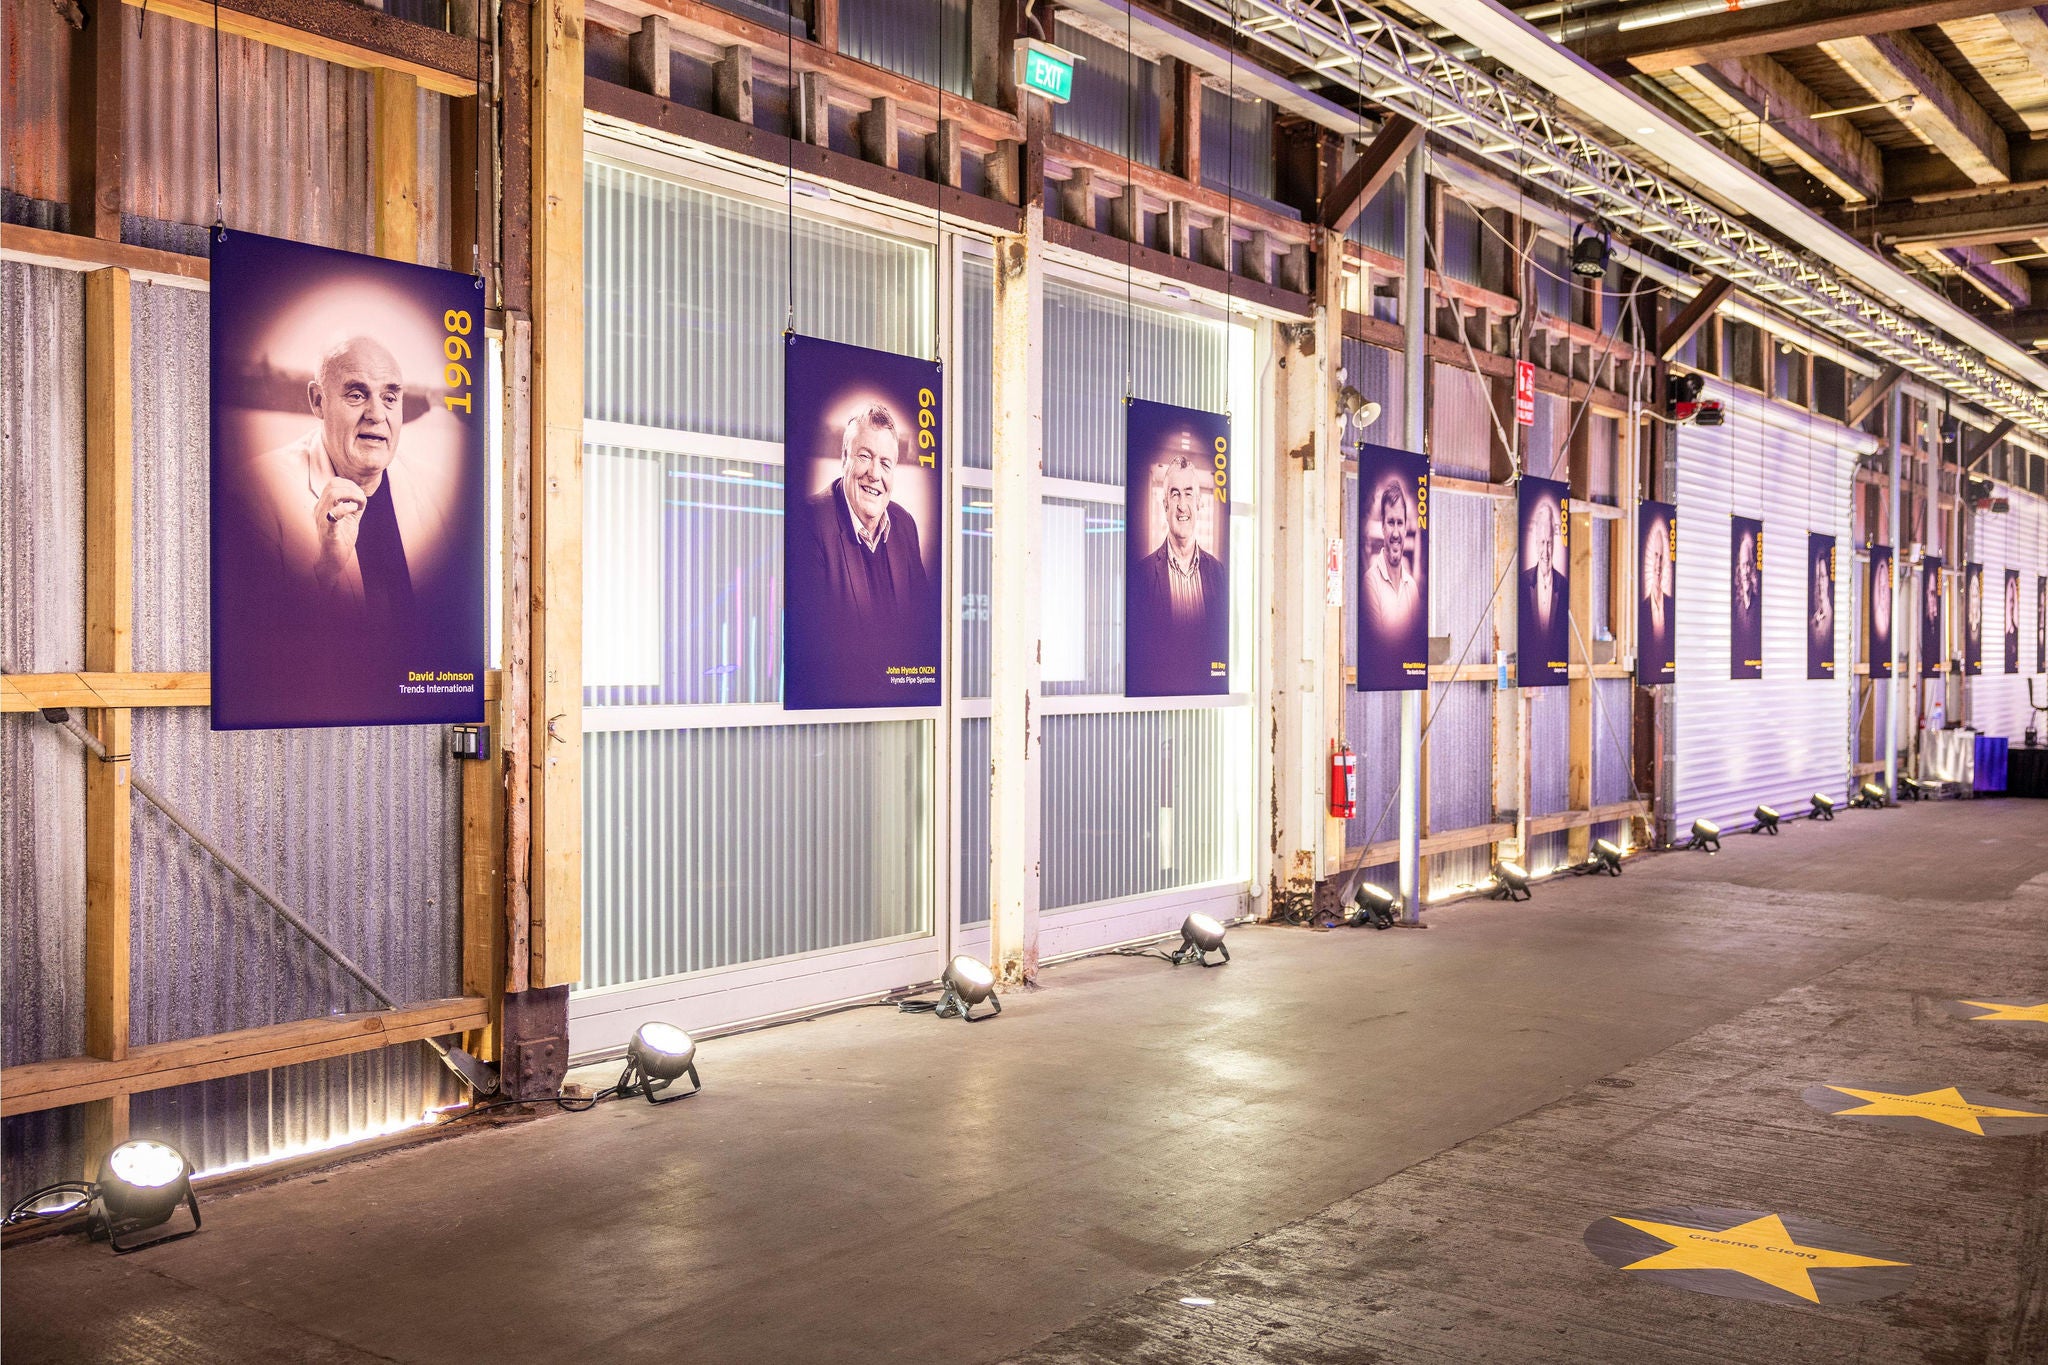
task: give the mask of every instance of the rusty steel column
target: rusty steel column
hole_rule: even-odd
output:
[[[1023,233],[995,241],[992,363],[993,489],[991,602],[990,875],[990,965],[1001,982],[1015,984],[1036,974],[1040,894],[1042,752],[1040,747],[1041,585],[1040,547],[1043,487],[1043,351],[1042,347],[1044,222],[1042,201],[1026,202]]]

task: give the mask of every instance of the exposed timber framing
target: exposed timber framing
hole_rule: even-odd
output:
[[[1989,115],[1918,39],[1905,32],[1873,32],[1823,43],[1821,49],[1864,85],[1876,100],[1913,101],[1900,117],[1925,137],[1975,183],[1992,184],[2010,180],[2010,160],[2005,136]]]
[[[1733,282],[1717,278],[1708,282],[1658,334],[1655,359],[1668,363],[1735,292]]]
[[[2015,423],[2010,419],[2002,419],[1987,431],[1973,433],[1965,440],[1960,453],[1962,470],[1966,473],[1971,471],[2013,430]]]
[[[392,16],[350,0],[221,0],[218,11],[221,31],[336,64],[366,70],[386,70],[410,75],[425,89],[456,96],[473,95],[477,84],[477,47],[470,35],[445,32]],[[148,11],[211,28],[216,14],[212,0],[148,0]],[[143,0],[123,0],[138,7]]]
[[[1596,35],[1573,44],[1589,62],[1609,68],[1624,64],[1650,74],[1732,58],[1767,54],[1865,34],[1893,32],[1984,14],[1992,7],[1983,0],[1785,0],[1781,3],[1724,13],[1719,11],[1694,19]]]
[[[1409,154],[1426,134],[1422,124],[1400,115],[1393,114],[1329,192],[1322,205],[1321,220],[1324,227],[1339,234],[1346,232],[1370,203],[1400,169]]]
[[[1885,400],[1904,377],[1904,370],[1895,365],[1887,365],[1871,383],[1851,400],[1846,413],[1846,424],[1853,427],[1859,425]]]
[[[71,70],[70,188],[71,224],[76,232],[105,241],[120,241],[123,193],[124,113],[123,63],[126,31],[120,0],[90,0],[84,37],[73,40]]]
[[[1861,203],[1881,198],[1883,183],[1883,152],[1845,119],[1814,120],[1828,106],[1824,100],[1768,56],[1725,59],[1679,69],[1686,79],[1717,105],[1743,124],[1741,132],[1754,131],[1849,204]]]
[[[2025,187],[1997,188],[1966,196],[1947,196],[1927,202],[1884,205],[1862,218],[1866,229],[1873,227],[1881,239],[1890,245],[1939,247],[1996,244],[2048,234],[2048,184]]]

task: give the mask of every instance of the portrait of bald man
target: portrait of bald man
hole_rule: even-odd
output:
[[[1548,504],[1534,516],[1526,531],[1523,579],[1524,600],[1531,605],[1534,626],[1545,632],[1552,630],[1568,608],[1568,588],[1563,574],[1558,571],[1556,561],[1560,514],[1555,504]]]
[[[300,437],[260,454],[244,466],[240,489],[244,532],[261,550],[281,596],[296,599],[296,609],[317,612],[336,630],[353,626],[402,627],[412,619],[416,575],[424,562],[438,559],[458,485],[440,461],[408,461],[404,434],[407,381],[391,351],[374,336],[354,334],[327,347],[304,394],[311,421]]]

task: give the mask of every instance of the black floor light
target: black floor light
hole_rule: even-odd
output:
[[[1502,899],[1510,901],[1525,901],[1531,899],[1533,895],[1528,874],[1518,863],[1503,861],[1496,865],[1492,876],[1493,888],[1488,894],[1490,899]]]
[[[1619,877],[1622,872],[1623,851],[1619,845],[1608,839],[1602,838],[1593,841],[1591,853],[1587,866],[1588,870]]]
[[[1705,819],[1696,819],[1691,826],[1691,837],[1683,848],[1704,850],[1710,854],[1720,851],[1720,829],[1718,825]]]
[[[1780,832],[1780,815],[1775,809],[1767,805],[1760,805],[1755,808],[1752,832],[1776,835]]]
[[[1224,942],[1226,930],[1223,924],[1206,914],[1196,913],[1188,916],[1182,926],[1182,946],[1168,958],[1177,966],[1196,961],[1206,968],[1221,964],[1209,961],[1208,954],[1212,952],[1219,954],[1223,963],[1230,962],[1230,954]]]
[[[132,1140],[115,1146],[106,1159],[89,1208],[89,1224],[93,1240],[107,1240],[117,1254],[189,1236],[200,1230],[201,1221],[196,1197],[191,1190],[191,1168],[185,1157],[170,1145],[151,1140]],[[155,1232],[169,1222],[181,1204],[190,1211],[191,1227],[167,1232]]]
[[[1830,822],[1834,819],[1835,801],[1823,794],[1815,793],[1810,799],[1810,819]]]
[[[1371,927],[1377,930],[1389,929],[1404,906],[1399,896],[1375,884],[1367,882],[1359,885],[1354,897],[1354,909],[1347,922],[1353,927]]]

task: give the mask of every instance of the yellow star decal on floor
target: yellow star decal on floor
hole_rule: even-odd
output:
[[[2048,1114],[1976,1104],[1966,1101],[1955,1086],[1906,1095],[1829,1085],[1827,1089],[1865,1102],[1862,1106],[1835,1111],[1835,1117],[1890,1116],[1918,1118],[1984,1137],[1982,1120],[1986,1118],[2031,1119],[2048,1122]]]
[[[1901,1266],[1911,1264],[1798,1244],[1775,1213],[1721,1231],[1627,1218],[1613,1220],[1671,1244],[1669,1249],[1620,1268],[1629,1271],[1730,1270],[1817,1304],[1821,1302],[1809,1275],[1817,1269]]]
[[[1962,1000],[1961,1004],[1990,1012],[1976,1016],[1973,1021],[2031,1022],[2048,1023],[2048,1002],[2030,1005],[2004,1004],[1969,1000]]]

